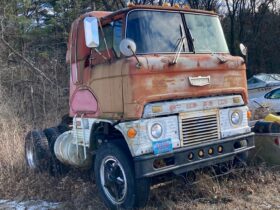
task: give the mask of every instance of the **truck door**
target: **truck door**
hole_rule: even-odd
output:
[[[117,115],[121,116],[123,112],[122,82],[122,62],[118,58],[120,57],[119,44],[122,39],[122,31],[123,23],[122,19],[110,23],[105,25],[99,30],[100,36],[100,44],[98,48],[92,50],[91,61],[90,78],[89,85],[98,99],[102,114],[113,119],[116,114]]]

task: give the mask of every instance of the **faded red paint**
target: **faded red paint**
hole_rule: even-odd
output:
[[[70,103],[71,105],[70,109],[71,109],[73,113],[80,113],[78,114],[89,113],[94,114],[98,113],[98,104],[97,100],[91,91],[86,87],[84,88],[80,88],[75,90],[75,91],[70,99]]]
[[[145,104],[152,102],[179,99],[194,98],[237,94],[241,94],[246,104],[248,100],[247,90],[246,73],[245,63],[243,59],[239,57],[234,57],[228,54],[181,54],[176,65],[169,65],[176,55],[150,55],[138,56],[142,64],[140,69],[136,67],[137,60],[133,57],[127,58],[122,57],[118,59],[114,57],[114,53],[110,50],[111,63],[109,63],[94,53],[96,59],[91,64],[95,64],[91,68],[89,58],[92,50],[85,46],[83,23],[83,18],[89,15],[99,17],[102,24],[106,24],[116,19],[121,18],[124,20],[125,15],[129,10],[137,8],[144,9],[171,10],[209,14],[214,15],[211,12],[164,7],[138,6],[112,13],[100,12],[87,13],[79,18],[73,23],[70,35],[68,47],[67,59],[71,66],[70,97],[70,115],[73,116],[78,112],[72,107],[87,107],[89,102],[81,97],[73,97],[74,93],[79,91],[81,87],[86,87],[96,100],[96,105],[92,105],[91,112],[85,110],[84,114],[90,117],[95,117],[115,119],[136,119],[141,118]],[[199,87],[190,85],[189,77],[197,77],[199,76],[211,76],[211,81],[210,85]],[[105,55],[108,52],[101,52]],[[97,107],[96,112],[92,112]]]
[[[143,106],[147,103],[151,102],[178,99],[193,98],[235,94],[241,94],[246,104],[248,100],[246,76],[246,70],[243,59],[238,57],[234,57],[229,55],[223,55],[227,59],[227,63],[221,63],[215,56],[207,55],[190,54],[188,55],[181,55],[181,56],[177,64],[171,66],[162,62],[162,61],[169,56],[144,56],[147,63],[143,65],[144,67],[140,69],[135,68],[136,62],[133,57],[131,59],[129,71],[123,76],[130,82],[130,88],[123,91],[128,91],[127,95],[131,95],[131,97],[124,98],[125,102],[124,105],[135,111],[130,113],[129,113],[124,110],[125,116],[138,118],[141,117],[143,110]],[[197,77],[200,76],[211,76],[211,84],[203,87],[192,86],[187,77]],[[154,65],[148,63],[153,60]],[[188,61],[192,65],[188,66]]]

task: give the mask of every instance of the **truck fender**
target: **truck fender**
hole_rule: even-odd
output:
[[[103,120],[98,120],[92,124],[90,135],[90,150],[94,152],[95,154],[95,152],[102,143],[109,142],[115,142],[119,144],[122,148],[128,151],[133,157],[132,147],[129,143],[128,145],[128,141],[124,132],[118,125],[114,125],[115,121]],[[112,135],[116,137],[115,138],[110,135],[114,134]]]

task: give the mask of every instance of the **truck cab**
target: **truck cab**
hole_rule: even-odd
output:
[[[218,16],[213,12],[171,7],[147,6],[131,6],[113,13],[96,11],[83,15],[73,22],[68,42],[67,61],[70,66],[70,83],[69,114],[72,120],[68,130],[59,134],[53,144],[54,155],[61,164],[69,165],[79,168],[91,168],[95,176],[97,186],[101,197],[109,208],[128,208],[144,206],[148,200],[151,178],[172,173],[178,175],[197,169],[243,158],[245,162],[247,152],[254,147],[254,135],[248,125],[249,111],[247,107],[248,99],[245,62],[243,58],[230,55]]]

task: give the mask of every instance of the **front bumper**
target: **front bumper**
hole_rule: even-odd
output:
[[[152,154],[140,156],[134,158],[135,174],[137,178],[146,177],[151,177],[171,172],[178,174],[213,165],[231,160],[233,160],[236,155],[254,148],[254,133],[248,133],[246,134],[219,140],[214,141],[192,146],[180,148],[168,153],[157,155]],[[172,159],[172,164],[163,167],[157,168],[154,167],[154,162],[157,160],[161,160],[164,159]],[[245,139],[248,144],[236,149],[236,144]],[[202,149],[204,152],[204,156],[200,158],[198,154]],[[211,155],[208,154],[208,151],[211,147],[215,152]],[[224,152],[219,153],[217,149],[220,146],[222,146]],[[191,152],[194,154],[192,160],[189,160],[188,156]]]

